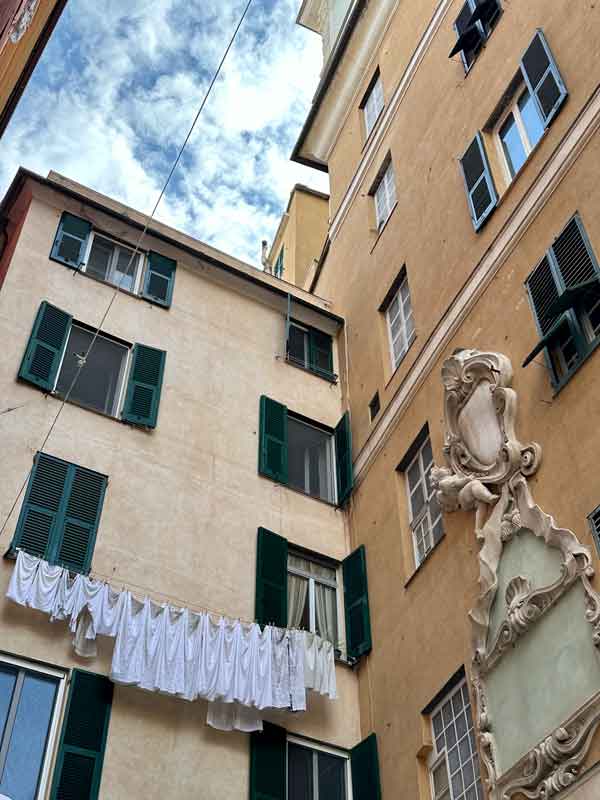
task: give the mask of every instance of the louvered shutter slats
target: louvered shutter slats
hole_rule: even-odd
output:
[[[176,268],[176,261],[151,251],[148,255],[148,267],[146,277],[144,292],[144,297],[160,305],[167,307],[171,305]]]
[[[547,314],[550,308],[558,301],[559,293],[550,265],[549,258],[545,255],[528,280],[528,286],[529,292],[541,333],[546,334],[550,329],[556,320],[556,316]]]
[[[285,729],[265,721],[262,732],[252,732],[250,739],[250,800],[286,800],[286,756],[287,746]]]
[[[131,423],[152,428],[156,427],[166,356],[166,352],[139,344],[135,344],[133,352],[133,363],[129,378],[126,398],[122,418]]]
[[[48,391],[53,391],[56,378],[71,326],[72,316],[45,301],[40,305],[24,357],[19,372],[19,378]]]
[[[546,127],[548,126],[562,105],[567,95],[567,90],[543,33],[540,29],[537,32],[521,60],[521,71],[531,94],[535,99]]]
[[[13,541],[13,548],[21,548],[32,554],[43,558],[47,555],[49,544],[56,529],[68,475],[68,464],[39,452],[35,459]]]
[[[562,279],[566,287],[572,287],[595,278],[598,274],[593,254],[588,246],[578,217],[574,217],[555,241],[552,248]]]

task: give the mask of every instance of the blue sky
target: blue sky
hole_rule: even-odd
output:
[[[70,0],[0,143],[0,193],[4,193],[20,164],[44,175],[52,169],[145,212],[150,211],[246,1],[238,0]],[[262,237],[271,240],[293,184],[299,181],[327,192],[327,177],[288,160],[309,107],[322,63],[320,37],[294,24],[301,0],[255,0],[159,210],[157,218],[242,259],[258,264]]]

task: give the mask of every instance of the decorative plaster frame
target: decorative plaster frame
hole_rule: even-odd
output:
[[[518,641],[564,594],[577,580],[581,580],[586,602],[585,617],[590,624],[593,644],[600,647],[600,596],[591,586],[593,571],[589,549],[582,545],[572,531],[562,528],[534,502],[526,480],[538,469],[541,459],[541,448],[536,442],[521,444],[515,433],[517,394],[511,387],[512,367],[508,357],[497,353],[461,350],[445,361],[442,370],[445,398],[446,438],[444,452],[448,467],[433,467],[431,477],[439,503],[446,511],[475,510],[475,533],[482,546],[479,553],[480,571],[480,592],[475,606],[470,612],[473,654],[471,678],[476,704],[476,725],[487,787],[493,800],[510,800],[518,795],[534,800],[547,800],[574,782],[600,723],[600,692],[565,723],[501,775],[498,768],[493,727],[489,716],[485,685],[486,675]],[[507,612],[493,641],[489,641],[491,612],[498,588],[498,569],[504,545],[521,529],[526,529],[561,554],[561,572],[559,578],[548,586],[534,589],[528,579],[520,575],[512,578],[506,589]]]
[[[17,44],[27,31],[31,24],[35,13],[38,7],[39,0],[25,0],[11,26],[9,36],[10,40],[13,44]]]

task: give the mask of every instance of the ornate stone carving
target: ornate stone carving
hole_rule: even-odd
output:
[[[39,4],[39,0],[25,0],[25,1],[12,24],[9,36],[11,42],[14,44],[18,43],[30,26],[37,8]]]
[[[589,550],[581,544],[573,532],[561,527],[533,501],[526,479],[535,473],[541,461],[541,447],[535,442],[522,444],[514,433],[518,397],[511,387],[512,369],[509,359],[498,353],[459,350],[443,364],[442,373],[445,395],[446,438],[444,452],[448,466],[432,468],[431,477],[440,504],[446,511],[475,510],[475,535],[482,544],[479,554],[480,570],[480,592],[475,606],[471,611],[473,657],[471,675],[476,705],[476,722],[486,782],[493,798],[509,800],[520,792],[529,798],[548,798],[567,785],[585,756],[592,735],[600,723],[600,698],[586,719],[558,729],[518,763],[523,769],[517,776],[512,766],[503,776],[499,774],[494,733],[485,690],[486,675],[498,664],[506,650],[514,646],[557,602],[575,581],[581,580],[586,598],[586,618],[592,627],[591,635],[595,645],[600,645],[600,598],[591,585],[593,574]],[[535,588],[529,578],[514,575],[505,589],[506,613],[494,637],[490,637],[490,618],[498,587],[498,569],[504,545],[524,528],[560,554],[560,576],[551,585]]]

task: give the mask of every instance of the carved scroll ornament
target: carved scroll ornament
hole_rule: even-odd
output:
[[[542,511],[532,498],[526,479],[538,470],[541,459],[541,447],[534,442],[523,444],[517,438],[515,431],[517,396],[511,387],[512,368],[507,356],[495,353],[461,349],[444,363],[442,373],[445,395],[446,438],[444,449],[447,467],[433,467],[431,477],[440,504],[447,511],[475,511],[475,535],[482,545],[479,553],[480,573],[480,592],[475,606],[470,612],[473,654],[471,677],[476,706],[476,722],[485,780],[493,800],[507,800],[522,795],[533,800],[546,800],[572,783],[590,745],[592,736],[600,723],[600,695],[594,707],[576,712],[570,724],[560,728],[503,774],[499,775],[493,726],[489,712],[485,684],[486,675],[518,641],[553,606],[575,581],[581,580],[586,598],[586,615],[594,645],[600,645],[600,597],[590,585],[593,574],[590,552],[570,530],[558,527],[552,517]],[[546,587],[534,588],[529,579],[520,575],[513,576],[505,590],[506,613],[495,636],[490,636],[491,611],[498,591],[498,569],[504,545],[525,528],[559,553],[561,564],[559,578]]]

